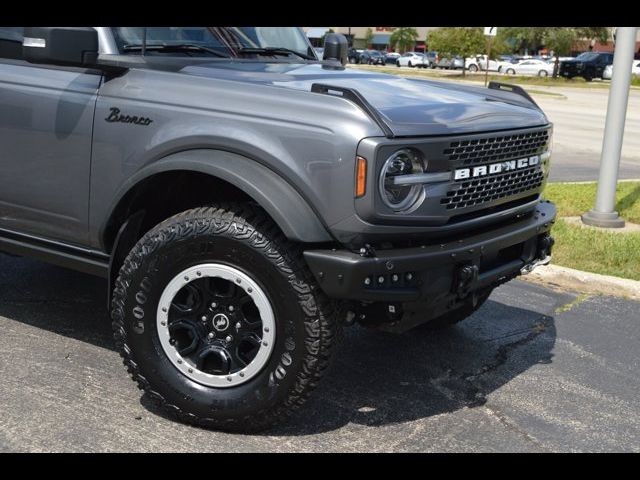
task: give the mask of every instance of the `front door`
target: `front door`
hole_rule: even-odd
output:
[[[88,211],[93,118],[98,89],[101,81],[101,75],[82,69],[69,67],[37,66],[21,59],[21,45],[22,29],[18,27],[0,27],[0,229],[79,244],[86,243],[88,235]]]

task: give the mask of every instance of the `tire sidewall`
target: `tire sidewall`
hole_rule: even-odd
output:
[[[261,252],[245,243],[225,235],[193,234],[171,241],[162,240],[161,234],[148,236],[137,246],[139,265],[130,275],[122,312],[128,347],[141,375],[152,385],[162,392],[165,401],[201,418],[230,419],[254,415],[263,409],[268,409],[283,401],[295,385],[296,375],[304,363],[305,337],[304,313],[291,287],[290,280]],[[157,310],[160,297],[169,281],[186,268],[203,263],[219,263],[228,265],[243,271],[259,284],[268,297],[274,313],[276,328],[275,345],[267,362],[258,374],[240,385],[227,388],[215,388],[202,385],[186,377],[169,360],[160,343],[157,327]]]

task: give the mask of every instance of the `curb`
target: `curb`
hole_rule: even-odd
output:
[[[627,298],[640,301],[640,281],[633,280],[582,271],[556,265],[548,265],[539,267],[529,274],[518,277],[519,279],[534,283],[541,283],[553,287],[558,287],[562,289],[577,291],[581,293],[596,295],[607,295]]]

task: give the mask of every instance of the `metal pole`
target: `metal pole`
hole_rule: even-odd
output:
[[[489,65],[490,60],[491,44],[492,38],[490,35],[488,38],[487,57],[487,59],[485,69],[485,87],[486,87],[488,83],[488,79]]]
[[[636,37],[636,27],[618,27],[616,39],[612,78],[610,87],[606,120],[601,157],[601,161],[595,208],[581,216],[582,222],[588,225],[610,228],[623,228],[625,223],[615,210],[615,197],[627,106]]]

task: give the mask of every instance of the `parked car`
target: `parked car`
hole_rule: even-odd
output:
[[[426,61],[426,65],[424,66],[431,68],[435,68],[439,60],[438,53],[434,51],[429,51],[424,54]]]
[[[385,65],[385,57],[383,53],[377,50],[364,50],[360,55],[359,64],[376,65]]]
[[[606,66],[603,72],[602,78],[605,79],[609,80],[612,78],[613,66],[612,64]],[[632,64],[632,75],[640,75],[640,61],[636,60],[634,60]]]
[[[412,67],[416,67],[420,68],[425,66],[425,58],[422,53],[414,52],[406,52],[399,57],[396,61],[396,65],[399,67],[404,66]]]
[[[517,64],[522,60],[518,57],[513,55],[500,55],[497,60],[497,72],[503,72],[508,67]]]
[[[468,70],[471,72],[476,72],[480,70],[485,70],[487,63],[487,55],[476,55],[475,57],[467,58],[465,62],[467,71]],[[489,71],[498,71],[499,64],[496,60],[490,59],[489,62]]]
[[[385,54],[385,63],[388,64],[396,64],[397,59],[401,56],[400,53],[394,52],[389,52]]]
[[[448,58],[446,57],[440,58],[436,66],[437,68],[444,69],[463,69],[464,63],[462,57],[456,56],[457,57]]]
[[[359,63],[360,55],[363,51],[362,49],[358,49],[351,47],[353,48],[349,48],[347,55],[349,64],[350,63],[355,64]]]
[[[424,345],[425,333],[408,333],[422,323],[442,328],[464,320],[482,307],[493,315],[504,315],[504,306],[487,300],[496,287],[551,261],[556,207],[542,196],[549,172],[553,126],[542,110],[524,91],[430,82],[367,71],[347,76],[339,64],[348,55],[344,36],[328,33],[326,41],[336,45],[331,68],[309,55],[310,42],[300,27],[17,27],[22,40],[0,37],[0,251],[36,258],[103,278],[82,293],[104,286],[116,351],[155,412],[194,425],[248,434],[286,420],[305,403],[329,369],[345,327],[358,323],[386,334],[376,337],[375,348],[361,347],[354,380],[366,384],[367,368],[382,368],[392,379],[377,387],[386,397],[400,394],[396,379],[416,379],[404,365],[377,363],[378,348]],[[92,398],[81,387],[90,373],[92,393],[101,391],[93,360],[78,354],[71,359],[89,364],[66,372],[74,389],[43,392],[54,414],[68,396],[78,396],[90,411]],[[60,360],[32,351],[32,363],[25,365],[3,349],[4,375],[15,375],[27,390],[34,390],[30,370]],[[70,296],[39,310],[53,321],[84,299]],[[13,335],[3,318],[3,340],[18,349],[35,347],[26,335]],[[36,300],[40,268],[24,263],[21,274]],[[298,415],[295,422],[316,422],[311,416],[334,392],[329,388],[315,408]],[[105,322],[101,312],[89,312],[83,330]],[[471,344],[481,317],[464,334]],[[430,336],[431,344],[449,341],[446,335]],[[69,335],[66,326],[46,326]],[[389,336],[389,332],[408,335],[404,340]],[[5,257],[0,255],[0,270],[5,274]],[[65,278],[55,270],[49,281]],[[3,292],[3,303],[10,301],[12,292]],[[350,395],[369,394],[358,387]],[[370,405],[364,397],[353,405]],[[407,398],[406,405],[426,398]],[[199,38],[185,43],[185,34]]]
[[[504,73],[508,75],[534,75],[544,77],[553,74],[554,66],[553,64],[543,60],[533,59],[525,60],[515,64],[511,64],[504,67]]]
[[[584,52],[579,55],[573,60],[569,60],[561,62],[559,71],[559,75],[570,79],[576,77],[581,77],[588,81],[598,78],[602,78],[606,66],[613,64],[613,54],[604,52]]]

